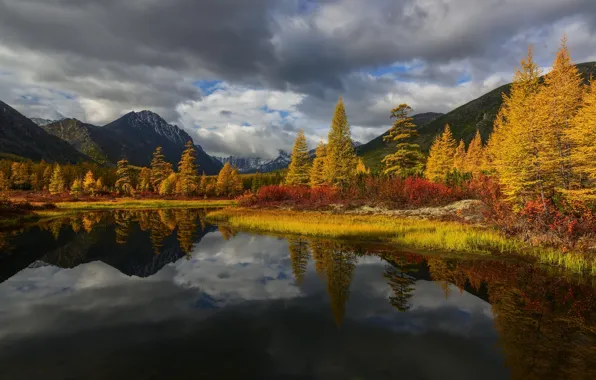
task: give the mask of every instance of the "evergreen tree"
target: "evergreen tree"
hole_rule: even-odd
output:
[[[564,190],[569,190],[573,177],[570,159],[571,151],[571,145],[566,133],[572,119],[578,111],[584,91],[581,77],[577,68],[572,62],[566,43],[568,39],[564,37],[552,67],[552,71],[545,76],[545,80],[537,99],[538,106],[541,107],[537,125],[545,135],[542,150],[545,156],[544,169],[553,179],[557,188]]]
[[[116,190],[119,194],[123,194],[130,195],[132,192],[132,187],[131,172],[129,167],[128,160],[125,158],[117,162],[117,173],[116,171],[117,179],[115,185]]]
[[[569,196],[573,199],[596,201],[596,81],[592,80],[589,90],[584,97],[582,107],[576,115],[571,121],[568,129],[566,129],[566,138],[571,143],[572,149],[570,156],[571,167],[573,167],[578,178],[578,184],[568,192]]]
[[[385,167],[384,174],[392,175],[394,174],[403,177],[421,172],[424,166],[424,156],[421,151],[419,145],[411,142],[412,137],[418,136],[417,130],[412,118],[407,115],[413,110],[406,104],[402,104],[391,110],[391,118],[395,120],[392,127],[383,139],[386,142],[392,142],[396,143],[396,151],[384,157],[382,161]]]
[[[326,150],[326,157],[325,168],[326,182],[332,185],[337,185],[343,187],[349,185],[355,177],[356,160],[356,156],[351,138],[351,134],[343,101],[344,100],[340,97],[336,107],[328,137],[328,144]]]
[[[483,164],[483,148],[482,139],[479,131],[478,130],[475,136],[468,147],[465,157],[464,164],[464,172],[472,173],[474,175],[480,175]]]
[[[232,168],[228,161],[223,167],[220,171],[217,178],[216,191],[217,196],[228,196],[228,190],[230,186],[230,180],[232,172]]]
[[[198,174],[198,168],[196,164],[196,150],[191,140],[187,142],[178,167],[179,172],[178,181],[178,189],[177,193],[181,195],[188,196],[195,192],[197,188],[199,179]]]
[[[71,185],[70,194],[76,198],[80,197],[83,193],[83,185],[81,180],[77,178],[76,178]]]
[[[321,141],[316,149],[316,156],[313,162],[310,172],[310,181],[309,183],[311,187],[321,186],[321,185],[325,184],[326,178],[325,170],[326,156],[326,145]]]
[[[94,177],[93,173],[90,169],[86,174],[83,183],[83,189],[86,194],[88,194],[92,195],[95,193],[95,189],[96,181]]]
[[[454,163],[453,168],[459,172],[464,173],[466,169],[465,170],[466,156],[466,148],[464,140],[460,140],[455,152],[454,159]]]
[[[456,150],[456,143],[451,132],[449,125],[446,125],[443,134],[435,138],[430,150],[425,172],[425,177],[434,181],[444,181],[447,174],[454,167],[454,158]]]
[[[56,164],[49,184],[49,190],[52,195],[61,194],[64,190],[65,185],[63,176],[61,168],[59,164]]]
[[[173,172],[171,163],[165,161],[165,157],[162,150],[162,146],[156,148],[151,163],[151,180],[153,189],[155,192],[159,192],[161,183],[163,181]]]
[[[10,185],[10,181],[8,179],[6,175],[3,171],[0,171],[0,192],[4,192],[8,190],[9,190]]]
[[[288,173],[286,177],[286,184],[291,185],[308,185],[309,181],[310,161],[308,146],[303,130],[301,128],[298,132],[293,148]]]
[[[98,178],[95,185],[95,191],[98,192],[105,191],[105,187],[101,178]]]

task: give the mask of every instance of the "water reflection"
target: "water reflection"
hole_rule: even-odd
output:
[[[579,279],[516,261],[466,260],[420,255],[385,246],[298,237],[257,236],[206,223],[201,210],[169,210],[94,212],[51,220],[24,230],[2,233],[0,261],[0,378],[111,378],[307,378],[320,379],[371,378],[476,379],[592,379],[596,374],[596,293],[589,279]]]

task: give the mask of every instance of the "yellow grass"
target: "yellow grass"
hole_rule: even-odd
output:
[[[274,210],[258,210],[238,208],[228,208],[207,214],[207,220],[225,222],[231,227],[241,229],[276,233],[346,239],[352,238],[381,240],[419,249],[487,254],[502,253],[534,256],[542,263],[561,266],[578,273],[590,272],[596,274],[596,258],[580,253],[564,253],[558,250],[533,248],[518,240],[508,238],[497,230],[490,228],[466,225],[460,223],[400,218],[378,215],[335,214],[322,212]]]
[[[122,198],[112,201],[88,202],[59,202],[55,204],[59,209],[72,210],[86,210],[109,209],[146,209],[169,208],[199,208],[222,207],[233,205],[235,201],[229,200],[174,200],[152,199],[139,199]]]

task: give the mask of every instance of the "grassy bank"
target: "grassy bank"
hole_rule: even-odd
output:
[[[518,240],[508,238],[503,234],[493,229],[456,223],[402,218],[378,215],[365,215],[335,214],[320,212],[305,212],[278,210],[259,210],[240,208],[230,208],[209,213],[206,218],[215,222],[225,222],[231,227],[241,229],[286,234],[296,234],[308,236],[347,239],[354,238],[379,240],[419,249],[463,252],[461,253],[529,255],[535,257],[542,263],[561,266],[577,273],[589,272],[596,275],[596,259],[592,255],[570,252],[564,253],[556,249],[531,247]]]
[[[111,201],[87,202],[61,202],[55,203],[59,210],[91,210],[114,209],[147,209],[170,208],[200,208],[223,207],[234,205],[234,201],[230,200],[185,200],[141,199],[130,199],[122,198]]]

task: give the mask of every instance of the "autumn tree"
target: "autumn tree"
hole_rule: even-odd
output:
[[[10,184],[10,182],[6,175],[3,171],[0,171],[0,192],[4,192],[8,190],[9,190]]]
[[[82,181],[78,178],[76,178],[71,185],[70,194],[76,198],[80,197],[83,193],[83,185]]]
[[[311,168],[310,173],[309,185],[312,187],[320,186],[325,184],[326,178],[325,170],[326,156],[326,145],[321,140],[316,149],[316,155],[314,159],[313,164]]]
[[[95,189],[96,181],[94,177],[93,173],[90,169],[86,174],[82,185],[83,187],[84,192],[87,194],[93,195],[95,193]]]
[[[356,174],[359,176],[367,175],[370,174],[370,169],[366,167],[366,166],[362,158],[358,156],[356,170]]]
[[[475,137],[472,140],[469,145],[465,156],[464,165],[464,172],[472,173],[476,175],[480,174],[483,164],[483,145],[481,136],[479,131],[477,130]]]
[[[52,178],[53,172],[51,165],[48,165],[44,170],[42,180],[42,189],[45,190],[49,190],[49,186]]]
[[[220,171],[217,178],[216,188],[216,192],[218,196],[222,195],[227,196],[227,192],[230,186],[230,181],[232,173],[232,168],[228,161],[223,167]]]
[[[418,136],[416,126],[409,114],[413,109],[406,104],[401,104],[396,108],[392,109],[390,118],[394,120],[393,126],[383,138],[384,142],[392,142],[396,144],[396,151],[384,157],[382,161],[384,165],[384,174],[401,176],[403,177],[421,172],[424,166],[424,156],[421,151],[419,145],[411,141],[413,137]]]
[[[153,189],[152,180],[152,172],[150,168],[144,167],[140,171],[139,175],[137,189],[140,191],[150,191]]]
[[[178,185],[177,192],[178,194],[188,196],[195,192],[198,184],[198,168],[196,162],[196,151],[192,141],[189,140],[187,143],[178,166],[179,173],[178,178]]]
[[[504,193],[509,201],[516,203],[522,203],[526,199],[538,196],[546,203],[548,189],[553,186],[545,168],[545,157],[544,152],[545,132],[538,122],[540,112],[545,109],[538,106],[537,97],[541,87],[540,79],[541,71],[533,59],[532,48],[530,47],[526,58],[520,62],[520,68],[516,70],[510,93],[503,95],[503,102],[495,120],[494,128],[488,143],[488,152],[491,162],[491,167],[496,173],[503,188]]]
[[[573,148],[570,155],[570,162],[575,171],[578,178],[578,185],[568,192],[569,196],[573,199],[588,200],[596,200],[596,91],[596,81],[592,81],[590,87],[583,100],[582,106],[579,111],[571,121],[569,127],[565,130],[566,138]]]
[[[570,188],[573,176],[570,158],[571,154],[571,145],[566,132],[569,128],[571,121],[579,109],[584,91],[580,74],[577,68],[572,62],[567,45],[567,40],[565,36],[561,42],[561,46],[557,54],[551,70],[545,77],[544,84],[539,93],[536,101],[541,108],[537,125],[545,135],[542,149],[545,158],[544,162],[545,170],[553,179],[558,190],[566,190]]]
[[[170,175],[161,182],[159,187],[158,192],[161,195],[170,195],[174,194],[175,190],[176,190],[177,176],[175,173],[171,173]]]
[[[286,184],[291,185],[307,185],[309,181],[310,160],[308,146],[304,132],[301,128],[298,132],[293,148],[288,172],[286,178]]]
[[[243,183],[236,168],[233,168],[230,174],[229,185],[228,183],[227,194],[229,196],[234,196],[238,195],[242,193],[244,188]]]
[[[198,194],[204,196],[208,195],[207,194],[207,184],[208,186],[207,177],[205,173],[206,172],[203,172],[200,179],[198,189]]]
[[[49,190],[52,195],[54,195],[59,194],[63,192],[65,187],[64,179],[63,177],[61,168],[59,164],[56,164],[53,171],[51,179],[49,185]]]
[[[425,176],[427,178],[434,181],[443,181],[448,173],[454,167],[454,158],[456,150],[456,142],[451,132],[449,125],[446,125],[443,134],[436,137],[430,149],[428,160],[426,165]]]
[[[349,185],[355,177],[356,160],[356,156],[351,138],[351,134],[343,101],[344,100],[340,97],[336,107],[328,137],[328,144],[326,150],[325,172],[326,176],[326,182],[332,185],[345,186]]]
[[[132,183],[130,169],[128,160],[125,158],[117,162],[117,173],[116,171],[117,179],[115,185],[116,191],[120,194],[124,194],[128,195],[132,193]]]
[[[461,173],[465,173],[466,153],[466,146],[464,141],[460,140],[455,152],[454,157],[453,164],[453,168]]]
[[[151,180],[153,189],[155,192],[159,192],[161,183],[163,181],[173,172],[171,163],[166,162],[161,146],[156,148],[151,163]]]

